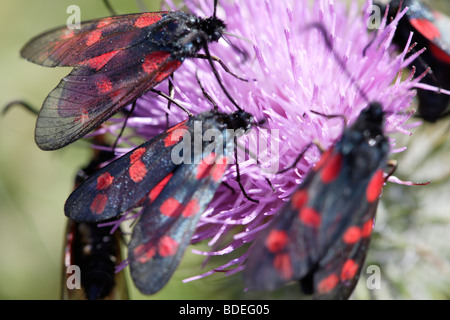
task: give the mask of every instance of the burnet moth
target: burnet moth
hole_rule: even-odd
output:
[[[35,128],[35,141],[42,150],[53,150],[61,148],[77,140],[111,117],[120,110],[154,87],[176,71],[186,58],[193,57],[207,59],[222,89],[233,104],[237,107],[236,103],[226,90],[214,65],[213,60],[219,61],[226,71],[232,74],[218,58],[211,56],[208,47],[209,43],[216,42],[221,38],[226,27],[224,22],[214,15],[207,18],[202,18],[180,11],[170,12],[166,11],[122,15],[82,22],[79,29],[71,29],[64,27],[54,29],[37,36],[27,43],[21,50],[21,56],[34,63],[48,67],[75,67],[46,98],[40,111]],[[204,54],[197,53],[203,48]],[[216,9],[217,0],[213,2]]]
[[[121,247],[123,240],[120,227],[113,232],[111,232],[109,227],[100,227],[97,223],[87,222],[78,222],[68,219],[63,256],[62,295],[62,299],[67,300],[126,300],[129,298],[126,278],[123,270],[116,272],[116,267],[122,262],[123,258]],[[114,153],[110,151],[96,150],[93,158],[90,163],[77,174],[75,185],[76,187],[83,183],[86,179],[100,168],[101,164],[114,158]],[[80,280],[81,288],[72,288],[75,272],[74,266],[78,267],[80,272]],[[103,136],[97,136],[96,138],[97,142]]]
[[[300,281],[303,291],[321,299],[347,299],[355,287],[364,262],[370,239],[379,197],[385,180],[384,172],[390,147],[383,133],[384,113],[380,104],[374,102],[362,111],[351,127],[345,129],[339,141],[325,152],[283,208],[255,242],[251,250],[246,264],[245,273],[246,284],[250,289],[261,290],[273,290],[291,281]]]
[[[429,68],[431,69],[428,75],[423,78],[421,82],[426,84],[440,87],[447,90],[450,89],[450,39],[448,35],[450,31],[450,17],[440,12],[435,11],[419,0],[395,0],[386,5],[380,3],[376,4],[381,8],[382,13],[388,8],[388,18],[392,19],[407,6],[409,8],[405,15],[399,21],[393,40],[402,48],[407,42],[411,32],[413,32],[412,42],[417,43],[416,48],[420,49],[424,48],[428,49],[421,54],[415,66],[417,74],[421,74]],[[417,93],[419,102],[418,111],[418,116],[429,122],[434,122],[450,114],[449,106],[450,98],[448,95],[417,88]]]
[[[128,260],[133,281],[139,290],[146,294],[155,294],[168,282],[179,263],[196,229],[197,223],[215,194],[227,167],[230,156],[228,151],[239,135],[252,128],[253,116],[242,110],[229,114],[212,110],[191,117],[158,135],[98,171],[70,195],[65,204],[65,214],[74,221],[95,222],[113,218],[135,207],[143,206],[142,214],[134,228],[128,248]],[[210,140],[203,140],[208,135]]]
[[[244,270],[244,278],[247,288],[253,290],[273,290],[293,281],[299,281],[304,294],[312,294],[315,299],[348,299],[356,285],[367,253],[380,194],[388,175],[392,174],[394,166],[386,176],[384,171],[389,165],[387,159],[390,149],[390,145],[383,131],[385,114],[380,103],[370,101],[351,126],[344,129],[341,138],[330,148],[324,152],[319,160],[277,215],[261,233],[251,246]],[[366,101],[370,100],[352,77],[341,58],[332,50],[332,43],[324,26],[315,22],[304,29],[315,28],[323,34],[325,44],[331,51],[344,72],[348,75]],[[308,151],[312,144],[303,151]]]

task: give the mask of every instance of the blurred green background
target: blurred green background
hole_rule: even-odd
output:
[[[66,222],[63,210],[65,200],[73,188],[73,180],[78,169],[88,162],[89,156],[85,142],[81,141],[61,150],[50,152],[41,151],[34,143],[35,116],[20,108],[14,108],[0,119],[0,299],[60,299],[63,241]],[[445,120],[433,125],[426,124],[415,130],[413,137],[399,137],[410,148],[399,156],[400,164],[397,174],[402,178],[419,182],[432,180],[432,184],[425,187],[408,187],[390,184],[385,189],[378,213],[376,227],[367,263],[380,265],[382,275],[382,289],[368,291],[365,286],[364,273],[355,294],[355,298],[416,299],[450,299],[450,150],[449,135],[450,121]],[[22,99],[39,108],[46,96],[71,69],[45,68],[26,61],[19,56],[20,49],[29,39],[45,30],[65,24],[68,17],[66,10],[69,5],[76,4],[81,8],[82,21],[109,15],[101,0],[41,0],[37,1],[15,0],[0,0],[0,108],[13,100]],[[180,280],[201,273],[202,257],[191,254],[188,250],[179,269],[168,285],[155,296],[141,296],[128,281],[132,299],[216,299],[277,298],[294,299],[299,298],[297,286],[292,286],[269,295],[243,293],[240,274],[226,278],[221,274],[185,284]],[[118,13],[139,12],[135,1],[111,1]],[[143,1],[151,11],[159,10],[160,2]],[[448,1],[436,1],[446,12],[450,12]]]

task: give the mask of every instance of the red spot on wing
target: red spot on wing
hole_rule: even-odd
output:
[[[373,219],[371,219],[364,223],[364,224],[362,228],[361,235],[364,238],[366,238],[370,236],[372,232],[374,226]]]
[[[229,159],[226,157],[222,156],[217,159],[214,167],[212,171],[211,175],[214,181],[219,182],[221,179],[227,167],[228,163],[227,160]]]
[[[150,202],[153,202],[158,196],[164,188],[165,186],[172,177],[173,175],[173,173],[169,173],[166,177],[159,182],[150,192],[149,194],[149,198]]]
[[[71,38],[75,35],[75,33],[73,29],[67,29],[67,31],[66,29],[62,35],[61,34],[61,39],[64,40]]]
[[[434,23],[427,19],[410,19],[409,21],[413,27],[417,30],[426,38],[431,41],[436,38],[440,38],[441,34],[439,30],[434,24]]]
[[[97,184],[96,189],[101,190],[102,190],[110,186],[112,183],[114,179],[115,178],[108,173],[107,171],[106,173],[104,173],[97,178]]]
[[[196,179],[202,179],[208,177],[206,176],[211,176],[214,181],[219,182],[222,177],[227,167],[228,163],[228,158],[223,156],[217,157],[216,154],[212,152],[208,156],[203,159],[197,167],[197,172]]]
[[[285,253],[280,253],[282,254],[277,254],[274,258],[273,265],[275,269],[279,272],[282,278],[287,280],[292,278],[293,276],[293,272],[291,260],[289,254]]]
[[[359,265],[353,260],[349,259],[344,264],[341,273],[341,279],[344,281],[353,279],[356,275],[359,269]]]
[[[141,181],[145,177],[147,173],[147,169],[145,165],[140,159],[145,152],[147,150],[144,148],[140,148],[133,151],[133,152],[130,156],[130,162],[131,164],[129,170],[129,174],[132,180],[137,183]]]
[[[324,294],[328,293],[334,289],[339,282],[339,277],[335,274],[331,274],[319,282],[317,286],[317,292],[320,294]]]
[[[130,156],[130,163],[133,163],[139,160],[145,152],[146,150],[143,146],[142,148],[136,149]]]
[[[89,114],[85,108],[83,107],[79,116],[75,117],[74,120],[75,122],[79,122],[83,123],[89,120]],[[59,105],[58,107],[60,107]]]
[[[95,214],[101,214],[104,210],[108,199],[107,195],[103,194],[97,194],[93,201],[92,202],[90,208],[91,212]]]
[[[342,154],[338,153],[333,155],[332,155],[324,165],[321,174],[321,178],[323,183],[329,183],[336,179],[338,176],[342,167]]]
[[[158,73],[154,79],[154,81],[158,83],[162,81],[169,76],[175,71],[179,68],[182,63],[180,60],[175,60],[166,64],[166,66],[158,72]]]
[[[86,66],[87,66],[98,71],[99,70],[116,55],[119,51],[115,50],[90,59],[84,61],[79,64]]]
[[[347,244],[354,244],[360,240],[361,238],[362,232],[360,228],[356,226],[350,226],[345,232],[342,239],[343,239],[343,242]]]
[[[197,214],[200,208],[199,205],[198,200],[194,199],[192,199],[186,206],[184,210],[182,212],[182,216],[186,218],[194,215]]]
[[[437,46],[433,44],[429,44],[429,49],[435,58],[447,64],[450,64],[450,57],[449,53],[446,52]]]
[[[138,160],[131,165],[129,169],[129,174],[132,180],[137,183],[143,180],[147,173],[147,169],[145,165],[142,161]]]
[[[378,199],[379,195],[380,196],[381,192],[384,182],[383,170],[380,169],[375,172],[370,181],[366,190],[366,198],[369,203],[371,203]]]
[[[216,157],[215,153],[211,152],[207,157],[203,158],[197,167],[197,172],[196,179],[201,179],[205,178],[210,174],[214,164]]]
[[[111,91],[112,89],[112,85],[110,80],[106,78],[105,79],[96,83],[97,88],[100,94],[101,93],[106,93]]]
[[[317,228],[320,226],[321,222],[321,217],[319,213],[314,209],[309,207],[305,207],[300,210],[299,214],[299,218],[303,224],[310,227]]]
[[[105,18],[98,22],[100,23],[97,24],[97,28],[101,28],[108,25],[112,22],[112,18],[110,17],[106,18]]]
[[[319,160],[313,168],[314,171],[318,171],[328,159],[332,153],[333,152],[333,148],[330,148],[322,154],[321,158]]]
[[[172,238],[168,236],[163,236],[160,240],[158,244],[158,253],[163,257],[171,256],[175,254],[178,248],[178,242],[176,241]]]
[[[282,230],[271,230],[265,242],[266,247],[271,253],[275,253],[280,251],[285,247],[289,240],[288,236],[286,232]]]
[[[178,244],[175,240],[168,236],[163,236],[158,242],[157,248],[151,243],[142,244],[136,247],[133,251],[134,256],[135,256],[137,261],[141,263],[145,263],[151,260],[155,255],[157,251],[161,257],[165,257],[174,255],[178,248]]]
[[[133,252],[134,256],[138,259],[135,259],[140,263],[145,263],[152,259],[156,252],[156,248],[154,246],[147,244],[142,244],[138,246],[133,250]]]
[[[308,194],[306,190],[297,190],[293,195],[291,199],[291,205],[293,209],[297,209],[297,210],[301,208],[307,203],[308,199]]]
[[[179,142],[187,131],[188,129],[186,125],[183,125],[176,128],[174,127],[173,129],[175,130],[170,130],[169,134],[164,138],[164,143],[165,147],[173,146]]]
[[[179,201],[174,198],[169,198],[164,201],[164,202],[160,207],[160,212],[164,215],[170,217],[178,217],[183,209],[182,205]]]
[[[91,32],[88,37],[86,43],[87,46],[90,46],[94,44],[100,40],[101,36],[101,30],[95,30]]]
[[[136,20],[134,24],[135,26],[139,28],[143,28],[155,23],[161,19],[164,13],[162,12],[158,13],[154,13],[150,12],[151,13],[144,13],[138,18]]]
[[[189,120],[185,120],[181,122],[168,129],[167,132],[169,132],[173,131],[177,129],[183,129],[188,130],[188,128],[186,124],[186,122]]]
[[[170,57],[171,53],[163,51],[158,51],[150,53],[146,56],[144,61],[142,65],[143,71],[149,74],[155,72],[162,64],[166,62],[169,57]]]

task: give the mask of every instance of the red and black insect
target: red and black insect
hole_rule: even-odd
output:
[[[104,227],[99,227],[97,223],[87,222],[76,222],[70,219],[67,225],[63,258],[62,299],[67,300],[97,300],[101,299],[124,300],[128,299],[128,291],[124,271],[116,272],[116,267],[123,259],[121,250],[122,236],[120,228],[111,233],[110,228]],[[83,183],[88,177],[98,170],[103,163],[110,160],[114,157],[114,153],[106,151],[96,151],[93,159],[84,169],[80,170],[76,177],[75,186],[77,187]],[[68,268],[73,265],[80,267],[80,275],[81,289],[69,289],[67,283],[72,274],[67,272]],[[101,139],[100,135],[97,139]]]
[[[87,299],[91,300],[106,299],[124,300],[128,298],[128,290],[124,272],[115,272],[116,265],[122,260],[121,244],[122,236],[119,228],[111,234],[109,228],[98,227],[98,223],[78,222],[68,219],[65,235],[65,240],[63,256],[62,285],[61,297],[65,300],[80,300]],[[80,185],[104,163],[111,160],[114,156],[114,152],[102,151],[95,151],[92,161],[84,168],[78,172],[75,181],[75,187]],[[70,266],[79,266],[80,272],[81,289],[69,289],[67,282],[71,280],[72,273],[67,271]],[[13,106],[21,106],[36,116],[39,112],[31,105],[23,101],[12,101],[2,110],[3,115]],[[103,136],[95,136],[97,143],[102,143]]]
[[[417,48],[428,48],[420,56],[416,65],[416,74],[421,74],[431,67],[431,72],[420,82],[427,84],[440,87],[447,90],[450,89],[450,18],[441,12],[435,11],[430,8],[420,0],[394,0],[389,3],[388,17],[393,18],[402,10],[406,7],[410,8],[400,20],[393,41],[401,47],[405,47],[411,32],[414,32],[412,39],[412,43],[417,43]],[[448,95],[422,89],[418,89],[418,96],[419,102],[418,115],[426,121],[433,122],[450,114],[449,106],[450,98]],[[381,8],[383,13],[386,9],[386,5],[378,4]]]
[[[21,56],[32,62],[47,67],[60,67],[69,66],[74,68],[45,99],[36,124],[35,139],[38,146],[44,150],[54,150],[65,146],[81,138],[110,117],[172,74],[183,62],[186,58],[194,57],[206,59],[210,62],[213,71],[220,85],[232,103],[236,104],[224,87],[212,60],[220,60],[210,55],[208,47],[209,43],[218,41],[222,36],[226,26],[224,22],[215,16],[203,18],[179,11],[174,12],[153,12],[122,15],[93,20],[82,23],[80,29],[71,29],[64,27],[51,30],[36,37],[26,44],[21,51]],[[206,54],[198,53],[202,48]],[[230,71],[222,64],[227,72]]]
[[[221,179],[228,165],[229,149],[232,141],[237,139],[238,135],[251,128],[254,116],[240,110],[232,114],[228,114],[213,110],[191,117],[151,139],[100,170],[72,193],[67,200],[65,206],[65,215],[76,221],[95,222],[113,218],[135,207],[143,206],[143,211],[133,231],[128,252],[131,275],[137,287],[145,294],[153,294],[160,290],[172,276],[196,228],[197,222],[211,200],[220,184]],[[207,130],[217,132],[213,142],[202,140],[203,135]],[[181,153],[183,161],[174,161],[173,155],[179,156]],[[224,134],[228,129],[233,129],[236,135]],[[194,134],[201,135],[195,139]],[[200,144],[195,143],[196,139]]]
[[[287,203],[255,242],[249,254],[244,274],[248,288],[258,290],[273,290],[291,281],[299,281],[304,292],[320,299],[345,299],[349,297],[357,282],[368,248],[379,197],[386,178],[384,172],[387,166],[387,158],[390,148],[389,144],[383,133],[384,119],[385,114],[380,104],[373,102],[363,110],[352,126],[345,129],[339,141],[325,152]]]
[[[109,228],[103,227],[99,227],[97,223],[76,222],[69,219],[67,226],[65,244],[63,257],[64,261],[64,267],[62,281],[62,299],[67,300],[98,300],[102,299],[111,300],[128,300],[128,291],[124,271],[116,272],[115,268],[123,259],[121,251],[121,236],[120,229],[111,234]],[[72,273],[67,271],[70,266],[78,266],[80,269],[80,275],[81,289],[69,288],[67,282],[71,280]]]

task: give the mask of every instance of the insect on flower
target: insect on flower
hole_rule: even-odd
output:
[[[398,23],[397,30],[394,36],[394,41],[402,48],[407,42],[411,32],[414,32],[412,41],[417,44],[417,49],[428,48],[421,55],[416,64],[417,74],[422,74],[427,68],[431,68],[431,71],[421,82],[428,85],[439,86],[444,89],[450,89],[450,40],[447,35],[450,31],[450,17],[440,12],[435,11],[430,8],[420,0],[391,0],[388,5],[378,4],[383,12],[388,8],[388,17],[393,18],[402,10],[406,7],[410,8]],[[418,115],[425,120],[430,122],[434,122],[450,114],[448,106],[450,101],[449,95],[418,88],[418,94],[419,103]]]
[[[158,135],[101,169],[71,194],[65,203],[65,214],[75,221],[92,222],[101,221],[115,217],[137,206],[143,206],[143,210],[135,227],[129,245],[128,257],[131,274],[135,284],[143,293],[152,294],[160,290],[169,280],[179,263],[186,248],[190,242],[198,221],[214,195],[228,164],[228,150],[237,137],[252,126],[253,116],[241,110],[228,114],[213,110],[193,116]],[[208,132],[215,132],[213,143],[201,138]],[[184,157],[182,162],[174,161],[173,155]],[[236,134],[230,135],[225,132],[231,129]],[[199,140],[194,135],[201,134]]]
[[[349,124],[353,123],[370,100],[362,98],[361,91],[379,101],[389,113],[384,128],[386,133],[410,134],[410,130],[415,124],[405,123],[411,116],[406,111],[411,105],[420,77],[402,77],[402,71],[410,65],[415,55],[405,61],[405,55],[411,43],[406,44],[404,51],[398,54],[391,45],[396,20],[388,27],[383,22],[374,37],[367,32],[367,23],[370,13],[364,9],[360,10],[358,1],[328,1],[289,0],[285,1],[267,0],[262,6],[259,0],[222,1],[221,14],[227,22],[227,31],[250,40],[250,44],[242,43],[242,47],[252,59],[240,64],[239,71],[249,79],[258,80],[241,83],[233,77],[226,78],[226,87],[244,109],[258,118],[268,119],[263,128],[267,130],[267,149],[279,144],[270,155],[277,156],[266,161],[259,157],[263,168],[268,161],[278,162],[278,168],[288,168],[311,141],[319,141],[322,146],[330,147],[342,133],[342,121],[326,121],[311,114],[312,109],[324,114],[345,115]],[[298,187],[317,159],[318,151],[314,146],[299,161],[295,170],[267,176],[277,192],[272,191],[255,166],[241,167],[242,183],[253,198],[259,200],[258,204],[249,203],[240,194],[232,194],[228,188],[219,188],[206,213],[202,216],[191,243],[205,243],[210,247],[205,250],[192,249],[194,253],[204,256],[209,263],[214,264],[214,257],[224,257],[219,266],[212,266],[183,282],[195,281],[216,273],[234,275],[245,269],[248,255],[247,245],[255,240],[267,225],[267,217],[275,217]],[[209,108],[208,103],[199,102],[200,93],[194,77],[195,71],[199,70],[208,90],[218,102],[226,99],[217,84],[207,65],[192,59],[184,64],[174,82],[183,102],[192,113],[198,114]],[[316,30],[305,32],[305,26],[313,22],[321,23],[328,31],[333,50],[323,46],[323,35]],[[200,16],[207,15],[211,8],[204,1],[184,0],[190,11]],[[221,57],[226,62],[235,60],[237,54],[219,42]],[[153,127],[136,124],[136,129],[142,136],[150,138],[154,135]],[[222,180],[230,185],[234,185],[233,166]],[[344,60],[348,73],[344,72],[333,56],[333,52]],[[155,120],[154,116],[145,109],[139,120]],[[245,136],[246,143],[262,145],[251,136]],[[363,56],[364,49],[373,38],[376,45],[369,47]],[[390,152],[400,152],[403,148],[397,147]],[[373,1],[367,0],[365,9],[371,5]],[[392,147],[394,138],[388,137]],[[279,131],[278,139],[273,132]],[[253,21],[243,25],[242,21]],[[359,83],[360,90],[353,85]],[[220,103],[219,108],[227,107]]]
[[[367,252],[379,197],[385,180],[384,172],[390,147],[383,133],[384,117],[385,113],[379,103],[373,102],[364,109],[351,127],[345,129],[340,140],[332,147],[326,151],[270,225],[261,235],[250,252],[244,273],[249,289],[272,290],[290,281],[299,280],[304,292],[320,299],[347,299],[356,285]]]
[[[124,272],[115,272],[116,264],[122,260],[121,243],[123,239],[119,228],[111,234],[109,229],[99,227],[96,223],[78,222],[68,219],[66,228],[63,261],[61,298],[67,300],[80,300],[117,299],[121,300],[128,299],[127,285]],[[113,152],[101,150],[96,150],[93,158],[87,166],[78,172],[75,181],[75,187],[79,186],[105,162],[111,160],[114,156]],[[33,106],[20,100],[10,102],[3,110],[2,114],[6,113],[9,109],[15,106],[21,106],[37,117],[38,112]],[[71,273],[73,265],[80,268],[79,279],[82,288],[69,288],[69,282],[73,285],[73,277],[77,275]],[[97,143],[102,144],[103,135],[94,137]]]
[[[48,67],[58,67],[69,66],[74,68],[45,99],[36,123],[35,138],[37,145],[44,150],[53,150],[61,148],[81,138],[130,103],[171,75],[188,58],[193,57],[207,59],[217,80],[231,102],[237,106],[223,85],[212,60],[219,61],[226,71],[231,73],[218,58],[211,56],[208,47],[209,43],[218,41],[222,36],[225,29],[225,23],[214,15],[207,18],[200,18],[194,15],[178,11],[173,12],[163,11],[122,15],[93,20],[82,23],[80,29],[57,28],[39,35],[26,44],[21,51],[21,56],[34,63]],[[202,48],[206,54],[198,53]]]
[[[370,102],[350,127],[345,129],[340,139],[324,153],[271,223],[256,241],[249,254],[245,269],[245,278],[249,289],[273,290],[290,281],[297,280],[306,294],[311,294],[318,299],[348,299],[356,285],[367,253],[379,198],[386,178],[384,171],[388,165],[387,157],[390,151],[390,145],[384,133],[384,123],[385,113],[380,102]],[[327,47],[332,51],[338,64],[351,79],[344,62],[332,49],[332,44],[323,25],[314,22],[305,29],[315,28],[322,33]],[[367,97],[355,81],[354,85],[367,102]],[[298,159],[309,149],[308,145]],[[394,165],[392,169],[386,176],[392,175]]]

